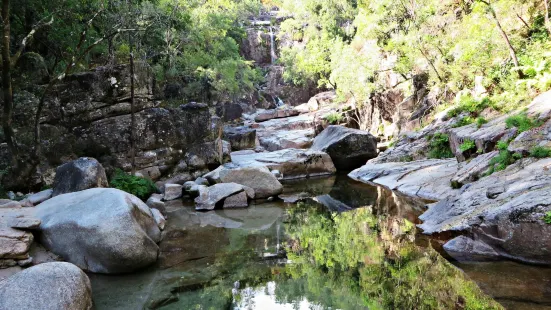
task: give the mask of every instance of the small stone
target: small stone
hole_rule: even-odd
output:
[[[279,170],[272,170],[271,173],[278,179],[282,178],[281,177],[281,174]]]
[[[494,186],[496,187],[491,187],[487,189],[486,193],[486,197],[490,199],[495,199],[501,194],[505,192],[506,190],[504,186]]]
[[[17,266],[17,261],[16,261],[12,259],[0,259],[0,269],[3,269],[12,267]]]
[[[248,207],[248,198],[246,192],[244,192],[244,191],[226,198],[224,202],[223,209],[229,208],[243,208]]]
[[[209,181],[205,178],[201,177],[198,177],[195,181],[196,184],[199,185],[203,185],[207,186],[209,185]]]
[[[157,197],[159,196],[151,196],[146,202],[146,203],[149,208],[158,210],[162,213],[165,213],[166,211],[166,207],[164,202],[162,202],[160,198]]]
[[[7,194],[7,195],[10,200],[14,200],[16,197],[15,193],[13,191],[9,191]]]
[[[30,202],[34,205],[37,205],[51,198],[52,197],[53,191],[52,189],[48,189],[43,191],[30,195],[27,197]]]
[[[30,218],[24,217],[20,218],[14,217],[16,218],[10,218],[8,221],[8,225],[12,228],[27,230],[37,229],[40,225],[41,223],[40,219],[34,218]]]
[[[166,220],[159,210],[155,209],[151,209],[152,214],[154,219],[158,226],[160,230],[164,230],[166,222]]]
[[[31,257],[28,258],[23,260],[19,260],[17,261],[17,265],[19,265],[21,267],[26,267],[31,265],[33,261],[33,258]]]
[[[200,168],[204,168],[206,165],[205,161],[196,155],[193,155],[189,157],[187,163],[191,168],[200,169]]]
[[[193,181],[188,181],[183,184],[183,190],[187,192],[189,192],[193,187],[197,185],[197,183]]]
[[[169,201],[178,199],[182,197],[182,185],[176,184],[167,184],[165,185],[164,194],[164,199],[165,201]]]

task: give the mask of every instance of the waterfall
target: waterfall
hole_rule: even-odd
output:
[[[271,43],[270,46],[271,52],[270,50],[271,58],[271,63],[274,64],[274,63],[277,58],[277,56],[275,50],[275,42],[273,28],[274,27],[270,26],[270,39]]]

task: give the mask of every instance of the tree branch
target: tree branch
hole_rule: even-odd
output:
[[[40,28],[52,25],[54,21],[54,17],[52,16],[51,16],[49,21],[46,21],[46,18],[43,19],[35,26],[33,28],[22,40],[18,50],[17,51],[11,58],[11,67],[15,66],[21,55],[35,34]]]

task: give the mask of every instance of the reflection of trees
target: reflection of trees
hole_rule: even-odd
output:
[[[415,232],[414,225],[404,219],[375,217],[369,207],[339,214],[332,214],[314,206],[302,204],[297,206],[289,211],[290,215],[286,229],[292,239],[288,243],[288,257],[292,262],[286,270],[291,279],[280,282],[276,291],[279,301],[296,302],[305,297],[321,306],[344,309],[370,308],[399,309],[488,309],[501,308],[498,304],[484,295],[474,283],[467,280],[462,273],[442,258],[433,249],[421,249],[413,244]]]

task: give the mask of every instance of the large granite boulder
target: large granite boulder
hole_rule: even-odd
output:
[[[239,167],[231,164],[227,164],[206,175],[206,178],[217,183],[237,183],[252,188],[255,193],[255,199],[260,199],[278,195],[282,193],[283,189],[282,185],[268,168],[260,166],[258,167]]]
[[[502,171],[496,172],[490,175],[464,187],[454,195],[448,197],[431,206],[420,218],[424,223],[418,226],[427,234],[450,232],[454,233],[461,232],[473,237],[479,243],[485,243],[501,256],[531,263],[551,263],[551,225],[545,223],[544,218],[551,209],[551,159],[536,160],[531,158],[522,160]]]
[[[351,170],[359,167],[365,164],[370,159],[377,157],[377,142],[375,137],[368,132],[355,129],[348,128],[341,126],[331,125],[315,138],[311,150],[326,152],[332,158],[333,162],[338,170]]]
[[[0,283],[0,309],[4,310],[25,309],[66,310],[85,310],[92,309],[92,291],[90,282],[87,275],[75,265],[63,262],[55,262],[41,264],[27,269],[8,278]]]
[[[79,192],[61,195],[55,197],[41,204],[36,207],[36,215],[42,222],[39,228],[41,243],[49,250],[84,270],[100,273],[121,273],[130,272],[156,262],[158,250],[157,244],[160,240],[160,230],[148,206],[137,197],[116,189],[106,188],[96,188]]]
[[[314,139],[315,133],[314,129],[303,129],[301,130],[284,130],[278,131],[264,130],[259,133],[259,141],[260,145],[268,151],[274,151],[292,148],[299,149],[305,149],[309,148],[312,144]]]
[[[255,129],[244,127],[224,127],[224,138],[230,142],[231,146],[231,150],[236,151],[248,149],[254,149],[256,146],[256,142],[257,134]]]
[[[254,191],[251,190],[239,184],[235,183],[219,183],[221,184],[216,184],[210,187],[202,186],[199,189],[199,196],[195,200],[196,206],[196,210],[213,210],[217,207],[223,207],[226,199],[242,192],[246,193],[247,197],[251,199],[254,198]],[[234,199],[229,207],[234,207],[235,201]]]
[[[108,180],[104,168],[96,159],[83,157],[59,166],[56,170],[56,175],[54,180],[53,191],[52,195],[55,196],[67,193],[75,192],[98,187],[108,187]]]
[[[232,153],[232,157],[233,163],[240,167],[266,167],[272,171],[276,170],[280,172],[280,179],[284,180],[314,177],[319,176],[325,176],[335,174],[336,170],[329,155],[323,152],[309,150],[291,149],[286,149],[272,152],[255,153],[254,151],[244,151]]]

